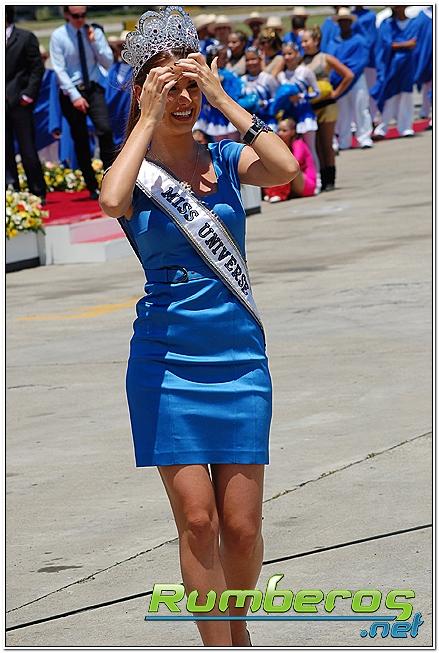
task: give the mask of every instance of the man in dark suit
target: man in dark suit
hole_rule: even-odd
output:
[[[14,6],[6,5],[6,117],[5,121],[6,135],[6,185],[12,184],[19,191],[19,182],[14,149],[14,135],[17,139],[23,165],[27,178],[29,190],[34,194],[42,198],[45,204],[46,188],[41,163],[38,157],[35,144],[35,131],[33,119],[33,111],[44,73],[44,66],[40,55],[38,40],[33,33],[17,28],[14,24]]]

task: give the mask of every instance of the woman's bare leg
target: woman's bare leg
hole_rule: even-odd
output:
[[[291,192],[293,197],[302,197],[304,188],[304,176],[301,170],[300,170],[297,176],[291,183]]]
[[[333,139],[335,128],[335,122],[321,122],[319,125],[319,132],[318,136],[319,144],[319,157],[321,161],[322,167],[335,166],[335,154],[333,148]]]
[[[262,534],[262,502],[265,465],[261,464],[213,464],[211,470],[220,525],[220,554],[228,589],[254,589],[258,580],[262,565],[264,546]],[[230,621],[233,646],[249,646],[245,620]],[[248,598],[243,609],[229,605],[229,615],[246,615],[251,601]]]
[[[196,604],[205,604],[207,591],[214,590],[217,595],[216,606],[209,614],[214,615],[223,614],[216,608],[221,593],[226,589],[226,582],[219,554],[219,521],[216,507],[214,490],[207,465],[183,465],[159,466],[158,470],[164,483],[170,502],[179,535],[179,547],[182,576],[187,597],[192,590],[196,590],[200,593]],[[229,621],[196,621],[204,646],[231,646],[232,642]]]

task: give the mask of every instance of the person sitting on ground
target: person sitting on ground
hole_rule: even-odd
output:
[[[303,139],[299,137],[296,131],[296,124],[293,118],[287,118],[279,123],[277,132],[279,136],[291,149],[300,166],[300,173],[292,182],[264,189],[264,200],[274,203],[297,197],[307,197],[315,194],[317,174],[312,154]]]

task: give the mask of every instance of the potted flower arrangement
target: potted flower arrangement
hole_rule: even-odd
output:
[[[6,271],[21,269],[27,267],[32,267],[40,264],[44,242],[40,235],[44,233],[43,218],[48,216],[48,212],[43,210],[40,198],[28,192],[17,192],[9,188],[6,193]]]
[[[46,162],[42,165],[45,183],[48,192],[56,191],[77,192],[84,190],[86,186],[81,170],[67,167],[60,163]],[[102,161],[98,159],[94,159],[92,165],[100,188],[103,171],[103,166]],[[18,168],[20,187],[24,191],[27,187],[27,180],[21,163],[19,163]]]

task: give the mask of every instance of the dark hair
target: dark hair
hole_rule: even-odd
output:
[[[248,40],[248,36],[241,30],[236,30],[231,33],[236,34],[236,35],[241,42],[242,43],[246,44]]]
[[[158,53],[149,59],[142,67],[137,75],[132,81],[132,93],[131,102],[125,134],[125,138],[121,148],[124,146],[133,129],[139,120],[141,112],[134,91],[134,85],[138,85],[143,86],[149,72],[156,67],[165,65],[170,59],[174,58],[178,59],[186,57],[195,50],[188,48],[180,48]]]
[[[272,49],[276,51],[276,52],[280,50],[282,46],[282,40],[278,34],[271,28],[266,28],[266,27],[261,30],[259,37],[259,44],[262,41],[266,41],[270,45]]]
[[[69,10],[70,5],[66,6],[63,6],[63,9],[64,13],[70,13],[70,8]],[[87,5],[86,7],[86,12],[87,10]]]
[[[228,46],[220,44],[218,45],[211,45],[206,48],[206,62],[209,67],[211,67],[213,61],[219,54],[225,50],[229,51],[228,50]]]
[[[6,20],[8,24],[10,24],[14,23],[15,17],[15,7],[12,5],[7,5],[5,6],[6,16]]]
[[[213,137],[203,130],[196,128],[198,129],[193,130],[193,134],[195,134],[197,132],[201,134],[206,139],[207,143],[211,143],[215,141],[214,140]]]
[[[293,16],[292,19],[292,28],[295,29],[301,29],[305,28],[307,17],[303,16]]]

